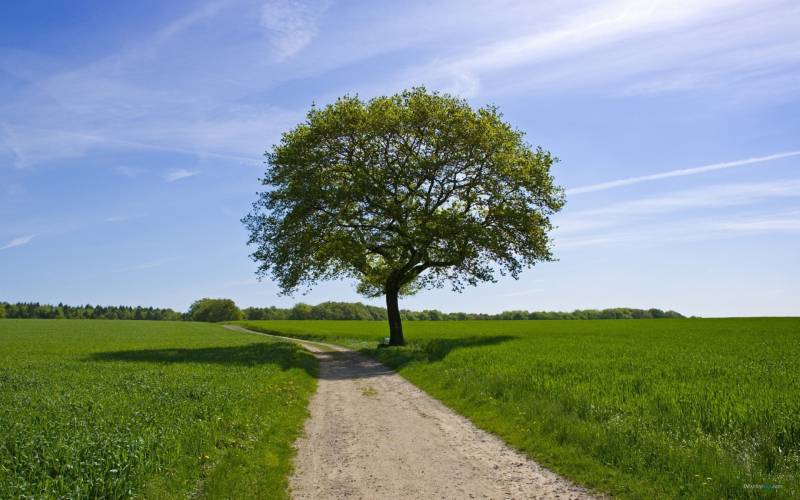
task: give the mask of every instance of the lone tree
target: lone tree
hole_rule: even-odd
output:
[[[555,185],[549,169],[557,160],[542,148],[533,148],[523,140],[523,133],[507,124],[494,106],[473,110],[465,100],[415,87],[396,95],[364,101],[348,95],[325,107],[311,109],[305,121],[284,134],[281,141],[265,154],[268,169],[261,183],[269,188],[259,194],[250,214],[241,220],[250,232],[249,244],[256,247],[251,256],[258,265],[257,275],[272,277],[286,295],[321,280],[345,277],[358,279],[358,291],[367,296],[386,296],[391,345],[404,345],[398,298],[428,287],[441,287],[448,283],[458,292],[467,285],[496,281],[495,273],[517,277],[523,268],[552,259],[547,232],[552,229],[549,217],[564,205],[563,189]]]

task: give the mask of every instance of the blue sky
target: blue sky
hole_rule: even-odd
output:
[[[701,1],[515,2],[337,2],[333,1],[93,2],[34,0],[0,5],[0,300],[153,305],[183,309],[202,296],[228,296],[245,306],[360,299],[350,282],[323,283],[304,296],[281,297],[272,282],[256,282],[240,218],[247,213],[264,169],[261,156],[282,132],[301,120],[312,102],[324,104],[347,92],[370,98],[419,84],[467,97],[473,105],[496,104],[532,143],[549,149],[561,159],[554,173],[568,193],[568,206],[555,218],[554,251],[560,261],[536,266],[516,281],[508,279],[455,294],[446,289],[423,292],[403,300],[401,307],[494,312],[507,309],[558,310],[620,306],[669,308],[704,316],[800,315],[800,4],[793,1]]]

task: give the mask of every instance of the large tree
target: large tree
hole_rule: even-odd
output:
[[[472,109],[465,100],[417,87],[396,95],[364,101],[355,96],[346,96],[325,107],[312,107],[305,121],[289,131],[265,156],[268,169],[261,183],[268,188],[259,194],[250,214],[242,220],[249,231],[259,275],[273,278],[285,294],[312,286],[316,281],[344,277],[358,280],[358,291],[368,296],[386,296],[391,346],[404,344],[398,298],[428,287],[440,287],[449,283],[456,292],[480,282],[495,281],[497,273],[517,277],[523,268],[552,259],[548,235],[552,227],[549,217],[564,205],[563,189],[555,185],[549,170],[556,160],[549,152],[526,144],[522,132],[509,125],[494,106]]]

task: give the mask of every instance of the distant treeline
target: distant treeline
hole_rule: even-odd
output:
[[[644,319],[685,318],[679,313],[671,310],[665,311],[658,309],[613,308],[600,310],[590,309],[567,312],[541,312],[520,310],[506,311],[495,314],[456,312],[448,313],[437,310],[425,310],[421,311],[401,310],[402,320],[537,320]],[[316,305],[300,303],[291,308],[266,307],[262,308],[249,307],[242,310],[246,320],[280,319],[381,320],[387,320],[385,308],[357,303],[333,302],[324,302]]]
[[[54,305],[34,303],[14,303],[0,302],[0,318],[89,319],[166,320],[218,321],[239,319],[256,320],[278,319],[283,320],[387,320],[386,309],[361,303],[325,302],[315,305],[299,303],[290,308],[266,307],[262,308],[250,307],[239,310],[230,299],[202,299],[195,302],[187,313],[182,313],[166,308],[119,306],[71,306],[62,304]],[[570,312],[534,312],[522,310],[507,311],[496,314],[456,312],[448,313],[436,310],[425,310],[421,311],[401,310],[402,320],[560,320],[684,318],[680,313],[658,309],[613,308],[599,310],[593,309],[577,310]]]
[[[31,318],[48,319],[113,319],[136,320],[178,320],[185,319],[184,315],[171,309],[149,307],[113,306],[90,305],[74,306],[62,304],[54,305],[34,303],[14,303],[0,302],[0,317],[27,319]]]

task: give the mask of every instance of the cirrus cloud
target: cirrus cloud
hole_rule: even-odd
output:
[[[5,246],[0,247],[0,250],[4,250],[28,244],[36,235],[25,235],[13,239],[9,241]]]
[[[199,171],[190,171],[182,168],[180,169],[174,169],[167,172],[164,176],[165,182],[174,182],[186,178],[194,176],[199,174]]]

